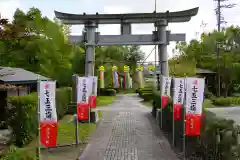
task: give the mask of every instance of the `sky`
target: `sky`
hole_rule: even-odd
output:
[[[34,7],[40,9],[43,15],[48,17],[53,20],[54,17],[54,10],[62,12],[80,14],[86,13],[87,14],[92,14],[98,12],[99,14],[104,13],[133,13],[154,12],[154,0],[0,0],[0,13],[3,18],[7,18],[11,20],[14,13],[17,8],[19,8],[25,12],[29,10],[29,8]],[[193,17],[190,22],[170,24],[167,28],[172,33],[186,33],[186,39],[188,43],[191,39],[198,38],[202,32],[208,32],[216,28],[216,18],[214,10],[216,6],[216,2],[212,0],[156,0],[157,6],[157,12],[178,11],[190,9],[195,7],[199,7],[199,11],[197,16]],[[240,16],[240,0],[229,0],[229,3],[235,3],[238,5],[232,9],[224,9],[223,12],[226,21],[228,21],[228,25],[239,25],[240,21],[238,17]],[[120,25],[99,25],[98,31],[103,35],[111,35],[120,34]],[[150,34],[154,29],[153,24],[139,24],[137,25],[132,25],[132,34]],[[71,27],[71,34],[76,35],[80,35],[82,31],[83,26],[76,25]],[[172,41],[168,47],[168,54],[169,58],[176,54],[172,51],[176,45]],[[141,49],[144,51],[146,56],[150,53],[154,46],[141,46]],[[154,51],[149,57],[146,61],[154,61],[155,57]]]

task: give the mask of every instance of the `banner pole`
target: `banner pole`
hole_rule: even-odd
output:
[[[37,111],[38,109],[37,113],[38,121],[38,139],[37,150],[37,154],[36,156],[37,160],[41,160],[41,147],[40,149],[41,141],[41,132],[40,128],[41,130],[40,125],[40,83],[41,81],[38,74],[37,77],[37,85],[38,101]]]
[[[186,136],[185,132],[186,124],[186,96],[187,84],[187,80],[185,76],[184,83],[185,83],[184,88],[184,95],[185,93],[184,98],[183,113],[183,160],[187,159],[185,158],[186,156],[186,150],[185,152],[186,144]]]
[[[173,121],[172,126],[172,131],[173,129],[172,133],[173,131],[172,137],[173,135],[172,140],[172,144],[174,148],[175,144],[175,128],[174,115],[174,98],[173,101],[173,107],[172,105],[173,109],[173,112],[172,117],[173,115],[172,119]],[[173,96],[175,91],[174,90],[175,85],[174,82],[174,78],[173,81],[173,90],[172,88]]]
[[[163,119],[163,112],[162,99],[162,88],[163,90],[162,85],[162,80],[161,80],[160,81],[160,88],[161,102],[161,115],[160,113],[161,117],[161,122],[160,125],[162,130],[163,126],[163,121],[162,123]],[[162,74],[160,78],[160,79],[162,79]]]
[[[78,77],[79,76],[75,75],[75,81],[76,87],[75,85],[77,95],[76,93],[75,97],[76,96],[75,98],[76,102],[75,100],[76,105],[75,103],[76,107],[76,111],[75,122],[75,138],[76,146],[78,146],[79,142],[79,134],[78,130],[79,132],[78,127],[78,88],[79,90],[78,86],[78,82],[79,84],[78,79]]]

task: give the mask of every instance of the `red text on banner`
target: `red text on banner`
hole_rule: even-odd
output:
[[[48,147],[55,147],[57,142],[57,134],[58,130],[57,126],[57,122],[53,123],[52,122],[48,122],[44,121],[46,122],[41,122],[40,125],[40,141],[43,146]]]
[[[166,108],[166,107],[168,103],[168,96],[161,96],[161,103],[162,109]]]
[[[174,104],[173,112],[174,110],[173,115],[174,113],[173,117],[174,115],[174,120],[180,120],[182,117],[182,104]]]
[[[81,103],[83,104],[78,104],[77,107],[77,114],[78,120],[88,120],[89,116],[89,104],[85,103]]]

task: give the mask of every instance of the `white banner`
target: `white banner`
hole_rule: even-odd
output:
[[[186,78],[186,114],[202,114],[202,108],[204,92],[205,83],[205,79],[203,78]]]
[[[161,86],[161,96],[169,96],[170,98],[170,93],[171,81],[171,77],[169,77],[161,76],[161,82],[160,80]]]
[[[89,93],[89,84],[91,84],[92,80],[91,82],[89,82],[89,78],[87,77],[77,77],[77,101],[78,105],[80,103],[88,103]]]
[[[98,83],[97,85],[98,79],[98,77],[96,76],[89,76],[89,83],[91,83],[91,85],[89,85],[89,89],[91,90],[90,94],[94,96],[97,96],[97,87]]]
[[[173,103],[176,104],[183,104],[184,100],[185,92],[185,78],[174,78],[173,80],[174,84],[172,85],[174,85],[173,92]]]
[[[39,85],[39,93],[38,93],[40,97],[39,99],[40,115],[40,121],[57,121],[57,116],[55,102],[56,83],[55,81],[40,81],[38,85]]]

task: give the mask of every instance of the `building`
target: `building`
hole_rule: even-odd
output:
[[[26,95],[32,92],[36,92],[37,90],[37,81],[40,80],[51,80],[48,78],[20,68],[4,67],[0,67],[0,113],[1,111],[0,118],[0,128],[4,128],[5,127],[4,122],[7,118],[5,112],[6,114],[7,107],[10,107],[10,104],[6,103],[9,96],[21,96]]]

